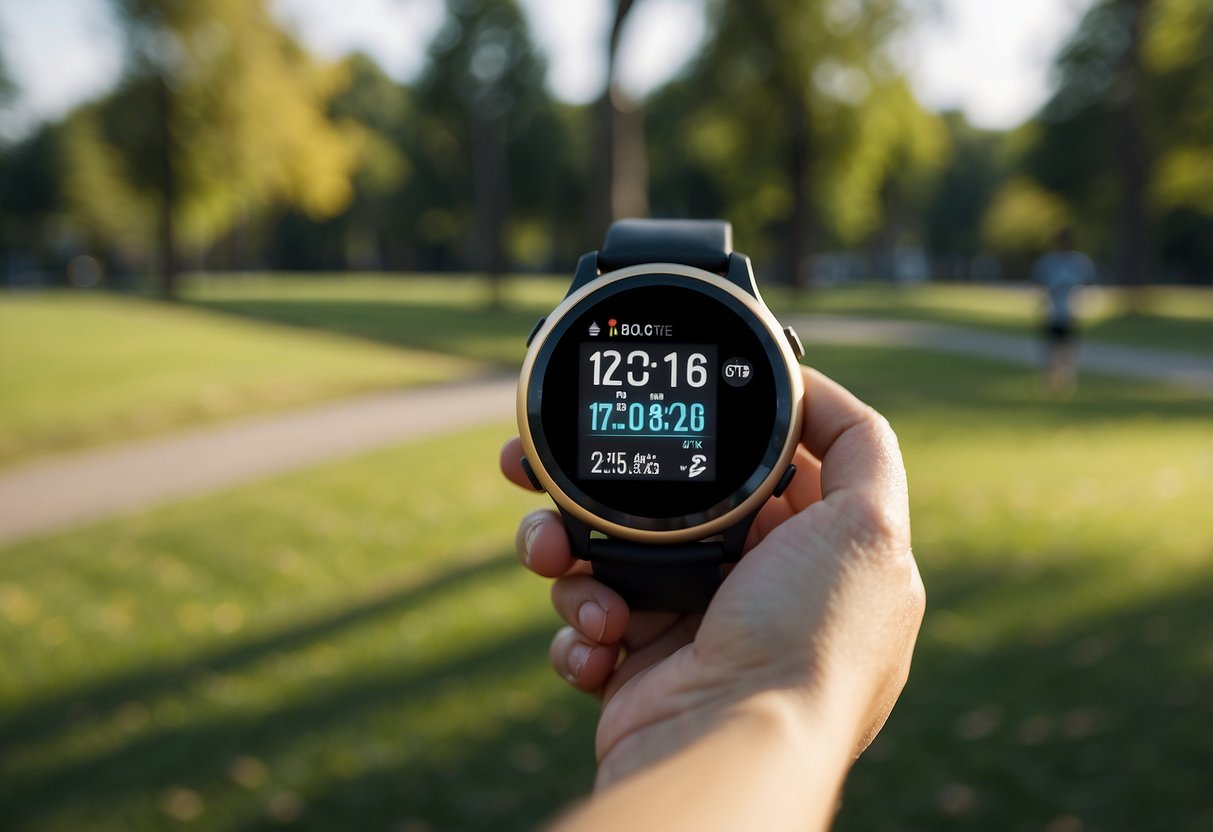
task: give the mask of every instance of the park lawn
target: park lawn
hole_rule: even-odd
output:
[[[511,276],[504,281],[502,308],[490,308],[488,283],[479,277],[456,275],[287,275],[263,274],[197,276],[186,284],[190,302],[212,309],[304,327],[330,330],[510,366],[519,364],[525,351],[518,334],[528,332],[536,319],[550,311],[567,289],[569,277]],[[798,298],[779,286],[763,286],[764,296],[778,315],[803,312],[888,318],[905,318],[1035,336],[1039,327],[1041,296],[1031,287],[932,283],[903,286],[869,283],[814,289]],[[1125,313],[1130,299],[1123,290],[1106,288],[1088,290],[1082,303],[1081,333],[1084,339],[1121,345],[1185,351],[1213,356],[1213,289],[1190,287],[1151,287],[1144,293],[1143,308],[1132,314]]]
[[[197,275],[186,283],[185,298],[194,305],[235,315],[316,330],[331,331],[400,346],[435,352],[516,369],[526,353],[525,338],[539,317],[547,314],[567,291],[569,278],[512,276],[503,281],[501,303],[493,306],[490,284],[481,277],[465,275],[286,274]]]
[[[774,308],[822,314],[851,315],[881,318],[902,318],[973,327],[1034,336],[1040,327],[1042,300],[1039,290],[1025,284],[1004,286],[937,283],[898,285],[869,283],[814,289],[798,299],[782,290],[764,291]],[[1213,287],[1152,286],[1134,293],[1119,288],[1101,287],[1084,290],[1079,296],[1079,331],[1082,338],[1094,342],[1180,351],[1213,356]]]
[[[513,562],[512,537],[518,516],[546,500],[507,486],[495,473],[497,449],[513,428],[502,426],[395,448],[16,546],[0,551],[0,809],[6,828],[46,830],[210,828],[530,830],[589,787],[592,775],[593,702],[566,689],[546,665],[546,643],[557,626],[543,584]],[[1213,478],[1212,402],[1165,389],[1093,377],[1067,402],[1042,400],[1030,372],[982,361],[897,350],[816,347],[813,360],[887,413],[900,436],[909,465],[916,549],[928,588],[929,608],[909,687],[879,741],[855,768],[844,798],[838,829],[997,829],[1204,830],[1213,824],[1207,777],[1212,661],[1213,522],[1206,507]]]
[[[484,370],[483,365],[454,357],[440,356],[332,333],[302,333],[286,327],[137,298],[94,293],[62,292],[0,295],[0,465],[40,454],[77,448],[246,413],[286,407],[364,390],[466,377]]]

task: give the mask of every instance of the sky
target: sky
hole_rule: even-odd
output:
[[[899,51],[919,100],[932,109],[963,109],[974,124],[993,129],[1010,129],[1031,116],[1048,98],[1051,59],[1092,0],[936,0],[937,13],[917,22]],[[121,71],[120,34],[109,15],[110,0],[0,0],[0,50],[21,95],[6,117],[8,133],[21,133],[40,120],[58,117],[83,100],[99,95],[112,86]],[[443,0],[273,0],[276,13],[318,54],[333,58],[357,49],[371,54],[394,78],[412,80],[423,67],[427,45],[443,20]],[[595,99],[604,83],[606,30],[609,24],[609,0],[520,0],[534,36],[549,58],[549,87],[556,96],[572,103]],[[621,83],[639,97],[668,80],[689,60],[706,35],[702,0],[639,0],[631,14],[621,47]]]

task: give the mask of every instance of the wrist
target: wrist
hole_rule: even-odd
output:
[[[603,829],[596,821],[610,821],[613,827],[631,825],[672,830],[714,828],[827,829],[833,817],[841,785],[852,760],[850,729],[824,718],[816,707],[806,707],[803,697],[794,692],[766,691],[742,699],[713,715],[687,714],[700,727],[693,739],[672,721],[645,729],[644,750],[617,748],[626,759],[605,760],[594,800],[566,819],[563,829]],[[668,730],[682,742],[667,746],[661,734]],[[608,771],[614,763],[622,763],[626,770]]]

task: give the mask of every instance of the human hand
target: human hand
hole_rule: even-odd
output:
[[[549,650],[552,665],[575,687],[598,694],[603,702],[596,743],[600,787],[675,753],[723,724],[754,700],[772,695],[791,702],[809,732],[828,724],[832,734],[842,731],[857,756],[880,729],[905,684],[926,595],[911,550],[905,473],[897,440],[884,418],[825,376],[805,368],[806,406],[801,441],[794,460],[799,472],[782,497],[769,501],[756,518],[743,559],[733,568],[703,615],[629,611],[622,597],[592,578],[589,564],[572,556],[560,516],[549,509],[532,513],[521,522],[516,539],[520,556],[532,571],[553,579],[552,603],[568,625],[557,633]],[[502,448],[501,467],[511,482],[530,488],[520,464],[521,446],[516,438]]]

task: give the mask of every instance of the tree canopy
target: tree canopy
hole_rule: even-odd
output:
[[[333,62],[318,60],[272,15],[272,0],[111,0],[125,32],[127,68],[118,87],[10,146],[0,160],[0,245],[23,252],[3,268],[60,267],[73,253],[90,252],[119,273],[161,272],[168,295],[179,263],[187,268],[404,269],[478,271],[499,277],[512,269],[568,269],[578,253],[598,245],[604,219],[622,213],[730,218],[744,247],[774,278],[803,286],[820,260],[846,250],[871,275],[891,275],[905,247],[928,254],[938,275],[962,278],[974,275],[973,263],[993,255],[1019,265],[1045,246],[1059,224],[1075,225],[1081,245],[1127,278],[1208,279],[1213,268],[1213,6],[1200,0],[1096,0],[1056,58],[1054,95],[1035,117],[1013,132],[977,131],[959,114],[932,114],[915,99],[897,56],[898,39],[922,5],[914,0],[704,0],[709,29],[700,52],[678,76],[640,102],[624,102],[613,85],[622,31],[644,0],[616,0],[601,54],[610,70],[600,99],[584,106],[556,102],[546,84],[547,65],[515,0],[451,0],[418,79],[400,84],[364,54]],[[0,60],[0,100],[9,88]]]

